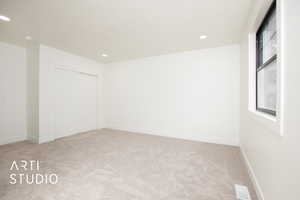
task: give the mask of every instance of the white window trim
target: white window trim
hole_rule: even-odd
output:
[[[248,62],[249,68],[249,90],[248,109],[250,113],[251,117],[270,129],[277,135],[283,136],[284,128],[283,130],[284,104],[284,79],[283,81],[284,73],[284,53],[283,49],[284,39],[283,29],[284,25],[283,21],[282,4],[283,6],[282,0],[277,0],[276,6],[277,30],[278,28],[277,37],[277,74],[277,100],[276,117],[256,110],[256,33],[268,10],[270,6],[273,1],[270,1],[260,6],[259,12],[257,13],[252,26],[248,37],[249,63]]]

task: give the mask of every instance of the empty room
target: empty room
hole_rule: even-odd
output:
[[[0,200],[296,200],[300,199],[300,89],[300,0],[109,0],[0,0]]]

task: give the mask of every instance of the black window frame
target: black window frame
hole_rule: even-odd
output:
[[[276,60],[277,60],[277,52],[270,58],[264,63],[262,63],[262,49],[260,49],[259,44],[259,36],[262,32],[269,21],[271,16],[272,16],[273,12],[276,12],[276,0],[274,0],[271,5],[261,24],[258,29],[256,33],[256,110],[261,112],[266,113],[271,115],[276,116],[276,111],[258,107],[258,72],[268,66],[269,66],[269,64]]]

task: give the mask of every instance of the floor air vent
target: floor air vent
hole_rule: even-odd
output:
[[[235,184],[235,189],[237,200],[251,200],[251,198],[247,187],[243,185],[241,185]]]

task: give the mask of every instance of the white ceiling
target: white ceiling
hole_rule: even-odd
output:
[[[241,33],[247,19],[252,0],[128,0],[12,0],[0,0],[0,15],[5,15],[11,18],[10,22],[0,21],[0,40],[26,46],[25,36],[29,35],[35,41],[79,55],[95,59],[101,62],[110,62],[171,53],[196,49],[215,47],[239,42]],[[199,36],[204,34],[209,36],[206,40],[200,40]],[[109,54],[105,58],[101,56],[102,53]]]

